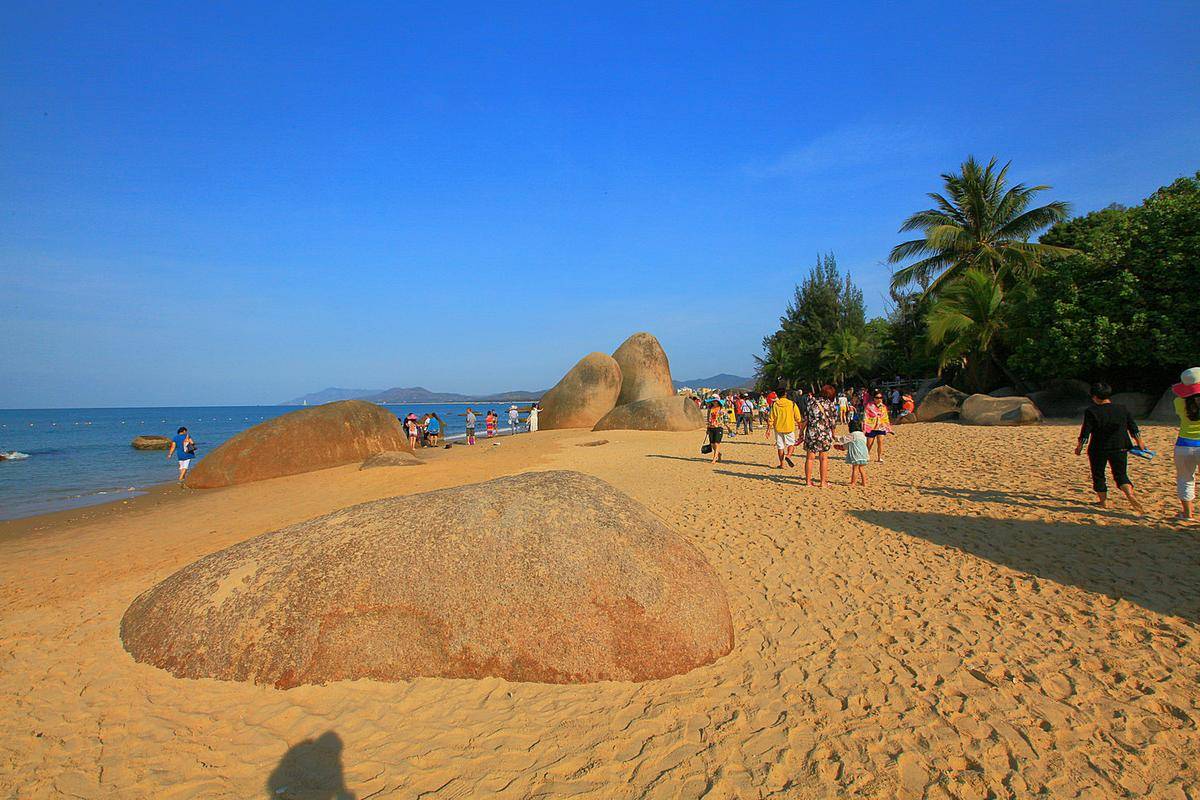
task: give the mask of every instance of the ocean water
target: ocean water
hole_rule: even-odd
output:
[[[200,458],[237,433],[260,422],[297,409],[286,406],[0,410],[0,452],[20,455],[0,462],[0,519],[11,519],[132,497],[155,485],[174,481],[178,475],[174,457],[167,459],[165,451],[138,451],[129,444],[137,434],[173,436],[180,426],[186,426],[197,443]],[[397,415],[437,413],[446,424],[446,432],[451,438],[460,437],[465,429],[465,404],[398,404],[385,407]],[[482,436],[484,412],[494,408],[506,428],[507,406],[472,403],[479,416],[477,428]]]

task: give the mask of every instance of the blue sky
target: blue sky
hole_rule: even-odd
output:
[[[1016,179],[1049,184],[1080,213],[1116,202],[1132,204],[1174,178],[1200,169],[1200,3],[803,4],[547,4],[409,5],[8,3],[0,36],[0,292],[4,334],[0,355],[0,407],[270,403],[331,385],[373,388],[398,385],[467,392],[548,387],[586,351],[611,351],[631,332],[648,329],[661,337],[678,378],[751,371],[753,356],[818,252],[833,250],[880,312],[899,224],[966,154],[1012,159]]]

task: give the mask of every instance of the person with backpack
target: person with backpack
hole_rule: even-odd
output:
[[[184,481],[192,460],[196,457],[196,445],[186,427],[179,427],[176,436],[172,438],[167,454],[168,459],[174,454],[177,458],[179,472],[178,480],[181,485]]]

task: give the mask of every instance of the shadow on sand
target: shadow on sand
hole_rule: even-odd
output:
[[[1131,511],[1123,499],[1114,491],[1110,497],[1108,509],[1099,509],[1088,500],[1073,501],[1062,497],[1041,493],[1004,491],[1000,490],[979,490],[953,487],[923,486],[908,484],[896,484],[915,489],[922,494],[975,502],[1000,504],[1008,506],[1020,506],[1045,510],[1051,510],[1085,512],[1099,516],[1118,518],[1130,518]]]
[[[1200,536],[1143,525],[1113,525],[986,518],[917,512],[859,510],[848,512],[860,520],[978,556],[992,562],[1048,580],[1134,603],[1153,612],[1180,617],[1192,622],[1200,621]]]
[[[315,740],[307,739],[289,748],[269,777],[266,786],[268,796],[274,800],[355,800],[355,796],[349,791],[345,784],[342,760],[343,742],[334,731],[328,731]]]
[[[647,454],[647,458],[655,458],[705,463],[712,463],[712,457],[703,455],[694,457],[690,457],[661,454]],[[722,454],[721,464],[732,464],[744,466],[761,467],[766,466],[759,463],[732,460],[727,458]]]

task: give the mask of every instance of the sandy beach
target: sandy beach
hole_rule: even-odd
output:
[[[891,441],[885,465],[871,464],[867,491],[847,487],[848,467],[835,461],[829,489],[803,488],[797,471],[771,470],[772,449],[760,435],[728,440],[724,462],[714,468],[698,453],[700,433],[552,431],[434,452],[424,467],[359,471],[355,465],[212,491],[164,489],[127,503],[0,524],[0,786],[5,797],[160,798],[650,797],[890,797],[979,800],[990,797],[1189,798],[1200,792],[1200,529],[1174,526],[1173,427],[1146,427],[1147,444],[1161,456],[1130,468],[1149,514],[1135,518],[1118,499],[1108,511],[1092,510],[1086,460],[1071,456],[1076,427],[975,428],[949,423],[903,427]],[[734,651],[710,666],[661,681],[564,686],[485,680],[356,681],[287,690],[212,680],[182,680],[130,658],[117,635],[121,616],[136,595],[184,565],[235,542],[355,503],[541,469],[572,469],[599,476],[649,507],[706,555],[724,581],[734,619]]]

